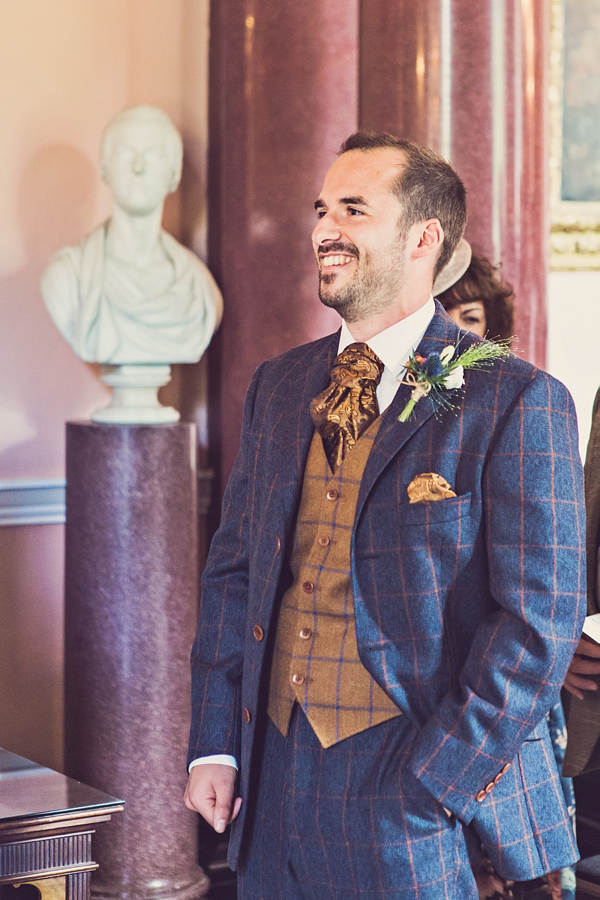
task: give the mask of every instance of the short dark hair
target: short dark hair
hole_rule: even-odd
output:
[[[466,190],[460,178],[448,162],[440,155],[409,140],[400,138],[385,132],[377,133],[358,131],[350,136],[341,146],[338,155],[354,150],[366,151],[375,149],[388,148],[403,152],[406,164],[392,184],[392,192],[397,196],[403,207],[402,224],[406,229],[423,220],[438,218],[444,233],[444,241],[436,261],[434,279],[449,261],[463,233],[466,222]]]
[[[473,250],[470,264],[465,273],[447,290],[436,296],[447,311],[463,304],[478,301],[483,303],[486,322],[486,335],[493,339],[508,339],[514,336],[514,294],[512,286],[501,278],[500,267],[495,266],[483,254]]]

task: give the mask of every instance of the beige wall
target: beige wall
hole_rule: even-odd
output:
[[[581,454],[584,459],[591,426],[591,416],[594,398],[600,384],[600,271],[551,271],[548,280],[548,327],[547,366],[549,371],[569,388],[577,409],[579,424]]]
[[[99,178],[96,161],[99,136],[109,117],[128,104],[147,102],[162,106],[182,130],[186,152],[183,184],[186,201],[181,203],[181,190],[167,203],[165,227],[203,254],[205,230],[204,180],[206,143],[208,0],[0,0],[0,399],[0,481],[57,476],[64,474],[64,421],[85,418],[105,400],[95,367],[80,362],[49,320],[39,291],[39,276],[50,255],[64,245],[75,243],[110,213],[110,198]],[[0,745],[57,768],[62,764],[62,526],[0,527]],[[185,406],[201,419],[202,378],[198,367],[198,387]]]

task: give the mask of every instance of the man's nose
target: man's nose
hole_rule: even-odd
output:
[[[330,213],[325,213],[318,221],[313,231],[312,238],[314,244],[319,245],[331,241],[339,241],[341,237],[341,230],[338,222],[335,216]]]
[[[135,174],[141,174],[145,169],[145,159],[143,153],[136,153],[133,160],[133,170]]]

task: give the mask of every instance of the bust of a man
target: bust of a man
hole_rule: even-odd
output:
[[[42,277],[42,293],[48,310],[59,330],[82,360],[110,365],[184,363],[196,362],[201,357],[222,317],[222,296],[208,269],[194,254],[161,229],[164,199],[179,186],[182,162],[182,142],[178,131],[163,110],[143,104],[120,112],[106,125],[101,144],[102,177],[111,189],[114,201],[113,216],[75,247],[65,247],[52,258]]]

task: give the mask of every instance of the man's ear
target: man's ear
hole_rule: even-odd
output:
[[[412,254],[413,258],[422,258],[432,254],[437,258],[444,239],[444,233],[441,225],[437,217],[419,222],[415,227],[417,228],[416,243]]]

